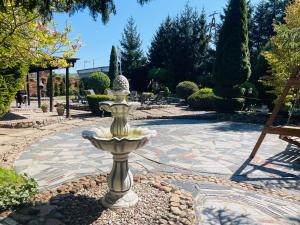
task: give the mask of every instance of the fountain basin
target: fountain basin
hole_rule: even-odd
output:
[[[107,151],[113,154],[120,154],[129,153],[142,147],[147,144],[150,138],[156,135],[156,131],[150,130],[146,128],[139,128],[129,129],[128,136],[122,137],[121,138],[117,137],[113,137],[109,129],[101,128],[99,129],[95,129],[87,131],[83,131],[82,136],[86,139],[90,140],[91,143],[97,148],[102,150]]]

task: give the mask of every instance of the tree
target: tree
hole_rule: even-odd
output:
[[[284,19],[284,23],[274,24],[274,30],[276,35],[271,38],[270,42],[271,46],[270,50],[264,51],[263,55],[268,62],[271,67],[272,71],[272,76],[268,76],[264,77],[264,83],[268,86],[270,86],[274,89],[273,94],[280,95],[288,78],[289,78],[296,68],[300,69],[300,22],[299,18],[300,12],[300,0],[294,0],[291,4],[287,6],[286,11],[286,16]]]
[[[168,16],[164,22],[160,26],[151,43],[148,56],[151,67],[165,69],[169,71],[172,77],[169,78],[175,82],[172,84],[166,84],[173,90],[180,81],[186,80],[197,81],[199,76],[203,76],[211,72],[208,65],[209,54],[209,37],[208,33],[209,31],[206,19],[205,12],[198,13],[197,11],[188,5],[186,5],[185,9],[173,19]]]
[[[46,94],[49,98],[50,97],[51,91],[51,87],[52,87],[52,94],[54,93],[54,89],[53,80],[52,82],[52,86],[51,85],[50,79],[50,75],[48,75],[47,79],[46,90]]]
[[[134,21],[133,17],[130,17],[126,26],[123,32],[121,41],[120,42],[122,48],[121,53],[122,67],[122,71],[123,71],[125,76],[129,78],[131,81],[131,86],[138,86],[136,81],[139,79],[134,76],[138,75],[135,70],[138,70],[145,65],[146,61],[143,52],[141,48],[142,42],[140,36],[137,31],[137,28]],[[145,78],[147,78],[147,74],[144,74]]]
[[[244,101],[242,97],[243,93],[242,84],[247,81],[251,74],[250,61],[248,42],[248,18],[246,0],[230,0],[229,4],[226,11],[224,22],[221,28],[216,50],[216,59],[214,71],[216,86],[214,90],[216,95],[219,96],[216,106],[218,111],[235,111],[241,109]]]
[[[66,85],[64,80],[62,80],[60,84],[60,95],[62,96],[66,95]]]
[[[109,69],[109,73],[108,74],[111,81],[113,81],[118,74],[119,74],[118,69],[118,65],[117,52],[115,46],[112,46],[110,57]]]
[[[12,100],[19,88],[22,88],[25,80],[24,77],[28,71],[29,66],[67,66],[67,62],[65,59],[73,56],[79,46],[79,40],[70,41],[67,37],[70,32],[70,27],[67,27],[60,32],[56,30],[56,25],[50,21],[43,21],[39,14],[36,10],[29,10],[15,3],[18,1],[9,0],[11,1],[2,1],[2,7],[0,7],[0,73],[1,81],[7,89],[10,97],[5,100],[1,97],[0,104],[5,106],[0,108],[2,109],[8,110]],[[6,113],[1,110],[0,114]],[[62,57],[53,57],[58,55]]]
[[[106,89],[110,87],[110,81],[109,77],[105,74],[101,72],[93,72],[89,77],[87,82],[88,84],[88,88],[92,89],[98,94],[103,94],[105,90]]]
[[[26,0],[20,0],[16,1],[8,0],[0,0],[0,10],[4,11],[7,10],[7,5],[21,6],[26,7],[26,9],[30,11],[35,10],[39,12],[39,14],[43,16],[43,18],[47,20],[52,19],[54,12],[61,12],[73,14],[73,13],[81,10],[88,9],[90,14],[95,21],[99,16],[101,16],[103,23],[107,23],[111,14],[116,14],[116,7],[113,0],[58,0],[48,1]],[[138,3],[142,5],[152,0],[137,0]]]
[[[59,85],[56,81],[54,84],[54,96],[59,96],[60,94]]]

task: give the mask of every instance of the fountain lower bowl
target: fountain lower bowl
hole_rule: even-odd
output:
[[[129,130],[128,136],[119,138],[117,137],[113,137],[109,129],[102,128],[98,129],[88,130],[82,132],[83,138],[88,139],[96,148],[116,154],[120,154],[129,153],[142,147],[147,144],[150,138],[156,135],[156,131],[145,128],[134,128]]]

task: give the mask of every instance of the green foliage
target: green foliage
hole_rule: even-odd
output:
[[[88,100],[89,107],[92,113],[94,113],[96,115],[102,115],[102,111],[100,111],[99,107],[99,103],[105,101],[109,101],[114,100],[114,98],[113,96],[105,95],[88,95],[87,98],[87,102]]]
[[[21,89],[24,82],[24,80],[28,70],[28,66],[21,65],[20,66],[10,69],[1,69],[0,67],[0,117],[8,111],[13,100],[17,92],[17,91]]]
[[[148,74],[148,78],[151,79],[152,79],[170,88],[172,88],[174,86],[174,82],[175,82],[171,74],[167,69],[161,68],[154,68],[150,70],[149,70]]]
[[[49,98],[50,97],[51,85],[50,79],[50,75],[48,75],[47,80],[46,90],[46,94]],[[52,94],[54,94],[54,89],[53,80],[52,83]]]
[[[171,93],[171,92],[167,86],[165,86],[163,90],[165,94],[165,96],[169,96]]]
[[[62,96],[66,95],[66,85],[64,81],[65,80],[61,81],[59,89],[60,89],[60,95]]]
[[[229,113],[231,112],[238,111],[242,110],[244,105],[245,99],[243,98],[232,98],[228,99],[220,97],[216,97],[213,101],[213,108],[218,112]]]
[[[137,31],[137,28],[134,20],[131,16],[128,20],[126,27],[124,29],[120,43],[122,48],[121,52],[122,70],[122,71],[127,78],[131,80],[131,87],[135,87],[139,86],[137,84],[140,79],[138,73],[136,72],[146,64],[146,59],[142,50],[142,42],[140,36]],[[143,79],[147,78],[147,73],[140,74],[140,76],[144,75]]]
[[[225,109],[230,109],[234,110],[236,109],[240,110],[238,106],[242,101],[240,99],[236,100],[236,98],[242,97],[243,93],[242,84],[247,81],[250,76],[251,71],[250,66],[250,58],[248,44],[248,17],[246,0],[230,0],[225,16],[224,22],[221,28],[217,45],[215,66],[214,73],[216,83],[215,94],[220,97],[216,102],[222,104],[217,109],[223,110],[226,105],[226,100],[228,100],[228,107]]]
[[[109,73],[108,74],[111,82],[111,86],[116,76],[119,74],[118,69],[118,65],[117,52],[115,46],[112,46],[110,57],[109,69]]]
[[[62,12],[69,13],[73,14],[74,12],[81,11],[88,8],[90,14],[95,21],[101,15],[102,22],[105,23],[109,22],[110,15],[116,13],[116,7],[113,0],[79,0],[73,1],[67,0],[53,1],[21,0],[13,1],[14,4],[25,6],[29,11],[36,10],[42,15],[44,19],[48,19],[53,17],[53,12]],[[6,4],[12,1],[4,0],[0,0],[0,10],[7,10]],[[152,0],[137,0],[138,3],[142,5]]]
[[[92,89],[98,94],[103,94],[105,89],[109,88],[110,86],[110,80],[108,76],[104,73],[100,72],[93,72],[89,77],[87,82],[88,86],[88,88]]]
[[[186,80],[196,81],[198,76],[211,73],[210,63],[212,61],[209,55],[209,29],[206,20],[206,16],[204,12],[200,13],[188,5],[186,5],[185,9],[173,19],[168,16],[164,22],[160,26],[151,43],[148,56],[151,67],[158,68],[163,68],[169,71],[168,77],[171,82],[172,86],[166,83],[165,84],[173,90],[175,89],[175,85],[181,81]]]
[[[213,105],[215,103],[213,103],[216,97],[213,92],[213,89],[209,88],[204,88],[202,89],[201,89],[190,96],[188,97],[187,101],[190,107],[195,110],[201,110],[210,111],[214,110]]]
[[[180,82],[176,87],[176,93],[179,98],[183,98],[183,99],[187,100],[188,97],[198,91],[199,89],[196,83],[189,81],[182,81],[184,82]]]
[[[59,85],[56,81],[54,84],[54,96],[59,96],[60,94]]]
[[[299,31],[300,23],[299,17],[300,13],[300,0],[294,0],[292,4],[288,5],[286,9],[286,16],[284,19],[285,23],[279,24],[274,24],[274,29],[277,34],[270,39],[271,46],[270,50],[264,51],[263,55],[268,62],[269,65],[271,66],[272,76],[265,76],[263,79],[264,84],[273,88],[274,89],[273,93],[277,96],[281,94],[288,79],[293,73],[299,73],[300,63],[300,29]]]
[[[25,175],[19,175],[14,171],[1,168],[0,169],[0,210],[4,210],[10,208],[15,207],[28,202],[32,196],[36,194],[38,192],[37,185],[37,184],[34,179],[30,178]]]

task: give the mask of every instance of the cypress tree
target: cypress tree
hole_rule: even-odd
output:
[[[50,75],[49,74],[47,78],[46,93],[48,97],[50,97],[51,85],[50,79]],[[54,93],[54,86],[52,81],[52,93]]]
[[[63,96],[66,94],[66,86],[64,80],[62,80],[62,82],[60,84],[60,95]]]
[[[242,110],[244,99],[242,98],[244,90],[241,85],[249,79],[251,72],[250,58],[249,54],[248,39],[248,17],[246,0],[230,0],[220,32],[216,52],[216,59],[214,73],[216,83],[215,94],[220,97],[216,101],[216,111],[233,111]]]
[[[55,82],[54,85],[54,96],[59,96],[60,94],[60,92],[59,87],[57,82]]]
[[[111,87],[112,85],[112,84],[115,78],[118,74],[118,67],[117,56],[117,52],[115,46],[112,46],[110,57],[109,69],[109,73],[108,73],[111,83]]]

